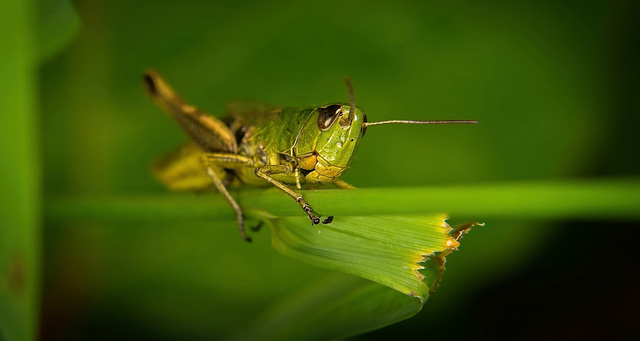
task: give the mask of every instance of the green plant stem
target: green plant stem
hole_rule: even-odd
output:
[[[546,219],[610,219],[619,220],[640,219],[640,179],[593,179],[578,181],[538,181],[486,184],[396,188],[372,188],[353,190],[334,189],[302,191],[303,195],[320,214],[357,216],[376,215],[411,215],[443,212],[458,217],[472,217],[480,220],[493,218]],[[143,220],[166,219],[234,219],[234,213],[220,195],[201,195],[169,193],[164,195],[148,196],[120,195],[116,196],[52,196],[46,200],[45,213],[46,219]],[[277,189],[252,189],[231,190],[233,195],[245,209],[257,208],[277,216],[297,216],[302,214],[298,205]]]
[[[34,9],[36,1],[14,1],[0,1],[0,12],[3,16],[0,25],[0,76],[0,154],[2,158],[0,165],[0,340],[14,340],[21,341],[38,339],[38,331],[40,279],[40,247],[41,199],[37,109],[37,76],[36,57],[37,47],[34,43],[35,29]]]

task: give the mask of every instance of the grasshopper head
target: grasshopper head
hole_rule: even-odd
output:
[[[352,104],[330,104],[314,110],[302,131],[296,150],[300,168],[309,171],[304,178],[309,182],[329,182],[339,177],[351,165],[356,150],[363,132],[363,124],[366,120],[363,111]]]

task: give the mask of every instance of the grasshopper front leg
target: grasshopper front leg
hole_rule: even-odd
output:
[[[275,179],[270,175],[275,174],[281,174],[290,173],[291,171],[290,167],[283,165],[265,165],[254,169],[256,176],[269,182],[284,192],[295,200],[309,217],[313,225],[320,224],[320,216],[315,215],[311,207],[302,196],[301,194],[293,190],[288,186],[282,182]],[[330,216],[322,222],[326,224],[330,223],[334,218]]]
[[[232,169],[242,167],[249,167],[254,168],[254,172],[258,177],[267,181],[277,187],[295,200],[312,221],[312,225],[320,224],[320,217],[314,214],[313,210],[300,193],[293,190],[285,184],[273,178],[271,174],[286,174],[292,171],[290,166],[284,165],[264,165],[257,162],[252,158],[239,155],[224,153],[206,153],[201,155],[201,161],[218,189],[224,196],[237,213],[238,224],[241,235],[245,240],[250,241],[245,232],[243,214],[242,209],[229,193],[222,182],[212,169],[212,164],[220,167]],[[334,216],[330,216],[321,222],[325,224],[332,222]]]

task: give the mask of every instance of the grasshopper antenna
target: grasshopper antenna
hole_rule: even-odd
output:
[[[426,121],[420,120],[391,120],[375,122],[367,122],[365,117],[365,120],[362,124],[363,128],[365,131],[367,127],[375,125],[392,124],[476,124],[479,122],[475,120],[430,120]],[[352,120],[353,116],[355,112],[355,101],[353,87],[351,82],[349,78],[345,76],[345,81],[348,89],[350,100],[350,109],[348,115],[343,120],[349,124]]]
[[[417,120],[386,120],[388,121],[368,122],[363,122],[362,124],[365,128],[370,126],[388,124],[476,124],[479,122],[475,120],[431,120],[427,121]]]
[[[353,87],[351,82],[349,78],[347,77],[345,77],[345,81],[348,89],[350,100],[350,111],[349,109],[348,117],[352,117],[353,114],[355,110],[355,101]]]
[[[346,117],[345,117],[340,120],[340,124],[344,127],[348,127],[351,123],[355,114],[355,101],[353,87],[351,82],[349,78],[345,76],[345,81],[347,86],[350,98],[350,109]]]

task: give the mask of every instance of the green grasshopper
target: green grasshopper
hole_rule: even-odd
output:
[[[337,103],[318,107],[297,108],[291,107],[283,108],[254,103],[233,103],[227,106],[228,116],[221,120],[205,113],[183,101],[157,72],[148,69],[143,76],[144,83],[151,98],[171,115],[190,138],[190,142],[159,160],[153,168],[156,177],[171,190],[199,190],[211,187],[212,182],[236,211],[239,231],[244,240],[251,241],[245,232],[243,210],[227,190],[228,186],[248,185],[257,186],[272,185],[283,191],[297,202],[314,225],[320,224],[320,218],[299,192],[288,185],[295,185],[298,190],[305,184],[317,184],[332,183],[339,188],[355,188],[338,178],[350,167],[360,141],[369,126],[388,124],[425,124],[478,123],[470,120],[442,120],[430,121],[396,120],[369,122],[361,109],[356,107],[351,82],[346,78],[350,99],[350,104]],[[333,220],[333,216],[329,216],[321,222],[327,224]]]

